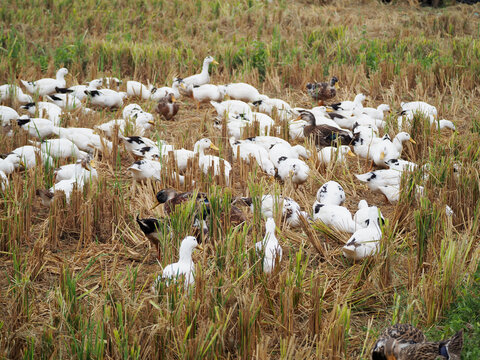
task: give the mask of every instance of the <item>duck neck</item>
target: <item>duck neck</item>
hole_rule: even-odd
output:
[[[209,74],[209,67],[210,63],[206,61],[204,61],[201,74],[204,75],[208,76]]]
[[[403,149],[403,144],[401,140],[397,137],[396,137],[393,139],[393,143],[396,149],[401,152]]]
[[[204,148],[200,145],[202,144],[195,144],[194,151],[194,153],[198,153],[200,157],[204,156]]]
[[[182,263],[186,263],[188,264],[192,262],[192,249],[180,246],[179,258],[179,262]]]
[[[63,72],[59,72],[61,71],[57,72],[56,77],[57,80],[64,80],[64,76]]]

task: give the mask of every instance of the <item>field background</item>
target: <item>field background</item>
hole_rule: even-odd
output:
[[[435,341],[465,327],[469,343],[463,357],[478,360],[480,331],[479,272],[474,276],[480,256],[479,196],[480,140],[479,84],[480,72],[480,6],[456,5],[438,9],[422,8],[406,1],[387,5],[374,1],[275,1],[181,0],[132,1],[7,1],[0,7],[0,84],[53,76],[60,66],[68,67],[67,83],[72,85],[105,75],[128,79],[170,85],[173,77],[198,73],[205,55],[213,55],[220,64],[211,68],[211,83],[248,82],[269,96],[281,98],[296,106],[313,106],[303,90],[307,82],[338,76],[340,89],[337,99],[351,99],[358,91],[367,94],[372,107],[385,102],[398,111],[401,101],[424,100],[438,107],[440,117],[454,121],[458,132],[430,130],[423,118],[416,118],[410,132],[419,145],[405,148],[405,158],[422,164],[432,162],[425,198],[420,203],[407,191],[398,205],[391,205],[355,180],[353,174],[365,172],[369,166],[364,160],[350,160],[347,167],[322,168],[313,162],[311,179],[295,193],[291,184],[270,184],[257,172],[249,174],[243,164],[236,165],[234,187],[224,190],[205,177],[198,181],[199,188],[212,194],[211,242],[204,253],[196,253],[197,272],[195,289],[184,295],[182,286],[162,289],[157,297],[149,289],[160,270],[149,244],[135,224],[135,214],[162,216],[162,209],[151,213],[155,191],[173,183],[133,185],[126,169],[134,159],[121,150],[96,158],[100,181],[74,197],[71,207],[57,201],[51,209],[42,208],[34,189],[51,187],[52,170],[40,168],[14,175],[11,186],[1,199],[0,217],[0,359],[24,359],[279,358],[365,359],[381,328],[397,321],[411,322],[425,329]],[[252,245],[263,237],[263,220],[250,216],[247,225],[234,228],[222,216],[231,196],[276,192],[291,196],[310,212],[316,190],[325,180],[338,180],[347,192],[347,205],[352,212],[361,198],[379,206],[388,221],[380,255],[353,265],[341,256],[340,246],[349,236],[335,233],[327,238],[317,229],[291,230],[277,222],[278,236],[284,249],[284,259],[273,277],[265,277]],[[210,137],[222,150],[221,154],[232,161],[226,138],[211,125],[215,113],[207,104],[198,111],[190,100],[184,99],[175,123],[158,119],[155,131],[146,135],[189,148],[201,137]],[[178,243],[188,232],[189,212],[181,211],[172,217],[173,241],[165,228],[161,266],[176,260]],[[70,126],[90,126],[121,117],[121,110],[100,112],[94,116],[69,115],[63,120]],[[26,137],[17,131],[12,139],[0,134],[0,153],[5,153],[28,142]],[[419,181],[422,174],[415,173],[405,180],[406,188]],[[446,203],[456,214],[450,219],[444,213]],[[143,108],[151,112],[156,104],[142,101]],[[391,135],[395,110],[387,121]],[[454,162],[460,164],[459,178],[454,171]]]

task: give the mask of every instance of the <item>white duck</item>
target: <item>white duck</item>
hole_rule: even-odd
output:
[[[180,93],[179,88],[183,82],[183,80],[179,78],[175,78],[174,77],[173,82],[171,87],[166,87],[155,88],[155,87],[150,90],[151,94],[151,100],[158,101],[171,93],[177,99],[181,98],[180,97]]]
[[[60,94],[62,93],[58,94],[47,95],[47,99],[61,108],[68,111],[70,110],[74,110],[78,108],[81,108],[83,105],[80,99],[75,96],[71,94]]]
[[[224,174],[226,182],[229,183],[229,178],[230,172],[232,168],[229,162],[216,156],[210,155],[205,155],[204,152],[206,149],[211,148],[218,151],[220,149],[214,145],[209,139],[204,138],[196,142],[194,147],[194,151],[199,153],[199,166],[204,174],[209,174],[213,167],[213,175],[217,176],[221,174],[221,167],[220,163],[223,162],[224,166]]]
[[[91,151],[92,146],[91,146],[93,138],[99,136],[96,134],[94,134],[94,130],[89,128],[78,128],[74,127],[70,128],[58,127],[54,127],[53,132],[60,138],[64,138],[69,140],[73,142],[80,150],[88,152]]]
[[[390,159],[385,162],[387,166],[391,169],[403,171],[412,171],[418,168],[418,165],[412,162],[406,160],[400,159]]]
[[[20,80],[25,87],[29,93],[34,94],[38,93],[38,95],[43,96],[55,93],[56,92],[55,88],[65,88],[66,86],[65,76],[68,74],[68,70],[66,68],[62,68],[57,71],[56,75],[56,79],[50,78],[45,78],[35,81],[28,81]]]
[[[21,158],[23,165],[26,169],[34,168],[37,164],[37,160],[38,161],[47,167],[52,168],[54,163],[53,158],[47,154],[42,151],[37,147],[28,145],[13,149],[12,153],[18,154]]]
[[[290,178],[295,186],[305,183],[307,181],[310,169],[308,165],[303,161],[299,159],[287,158],[282,157],[277,160],[276,165],[279,177],[284,181],[288,178]]]
[[[89,141],[87,146],[91,148],[91,149],[95,149],[102,153],[106,151],[111,151],[113,147],[113,143],[105,138],[97,134],[93,134],[89,139]]]
[[[291,159],[298,159],[301,157],[305,159],[309,159],[309,154],[303,145],[298,145],[292,146],[289,144],[279,143],[270,147],[268,154],[270,158],[274,165],[278,165],[278,160],[283,157]]]
[[[41,199],[44,206],[50,206],[53,200],[56,193],[61,192],[65,193],[66,203],[69,204],[70,202],[71,195],[74,189],[81,191],[83,190],[84,184],[83,177],[77,180],[74,176],[73,178],[68,179],[60,181],[52,186],[50,189],[46,190],[38,189],[36,193]]]
[[[318,158],[320,163],[327,165],[333,162],[337,163],[346,162],[347,156],[355,157],[355,154],[351,150],[349,146],[345,145],[341,145],[340,147],[336,147],[328,146],[330,147],[325,147],[318,152]]]
[[[370,190],[374,191],[379,190],[379,186],[397,186],[400,184],[402,173],[402,171],[391,169],[383,169],[377,170],[367,173],[363,174],[355,174],[358,180],[366,183]]]
[[[436,118],[437,116],[437,111],[436,107],[425,102],[421,101],[415,101],[411,102],[403,102],[401,103],[401,107],[403,111],[409,111],[413,113],[418,112],[423,113],[428,116],[429,115],[431,115]]]
[[[109,108],[119,108],[123,106],[123,99],[128,95],[124,92],[119,92],[109,89],[103,89],[99,90],[85,90],[85,93],[89,96],[91,104],[95,106]]]
[[[256,88],[249,84],[245,83],[231,83],[226,85],[226,95],[231,99],[236,100],[240,100],[246,102],[254,102],[263,98],[263,97]]]
[[[218,64],[218,62],[214,60],[214,58],[210,56],[207,56],[204,60],[202,70],[200,74],[193,75],[185,78],[183,80],[186,86],[191,85],[202,85],[210,83],[209,66],[211,64]]]
[[[15,85],[11,84],[0,85],[0,102],[2,102],[8,99],[16,99],[18,102],[23,103],[28,103],[33,101],[32,97],[30,95],[24,94],[21,88]]]
[[[164,269],[161,277],[159,276],[154,283],[152,290],[155,292],[160,281],[165,280],[168,285],[171,281],[176,282],[180,277],[184,276],[184,285],[185,289],[194,284],[195,270],[195,266],[192,259],[192,254],[195,248],[202,250],[204,249],[198,244],[196,237],[191,236],[186,236],[181,243],[179,253],[179,262],[167,265]]]
[[[370,212],[370,208],[366,200],[361,200],[358,204],[358,209],[353,218],[356,224],[357,229],[369,227],[371,219],[370,218],[371,214]],[[377,207],[376,211],[378,212],[377,222],[378,226],[384,225],[384,218],[380,210]]]
[[[275,111],[280,121],[285,121],[292,120],[295,116],[296,113],[291,107],[288,103],[280,99],[270,98],[265,95],[261,95],[261,99],[256,101],[252,103],[258,110],[260,112],[265,113],[272,116]]]
[[[4,106],[0,105],[0,120],[3,127],[11,125],[11,121],[13,120],[17,120],[19,118],[19,114],[14,109],[7,106]]]
[[[356,231],[355,232],[343,248],[343,255],[349,259],[356,260],[360,260],[366,257],[371,256],[377,253],[379,249],[379,241],[381,240],[382,234],[381,228],[378,224],[378,208],[374,207],[369,207],[369,224],[366,228],[362,228]]]
[[[384,112],[386,112],[390,111],[390,106],[387,104],[381,104],[377,106],[377,108],[364,107],[362,110],[363,113],[374,119],[379,120],[383,120],[384,118]]]
[[[335,229],[344,232],[355,233],[355,223],[352,218],[352,215],[349,210],[345,207],[337,205],[329,204],[323,204],[316,201],[313,206],[313,220],[319,220],[327,226]]]
[[[86,159],[78,160],[77,163],[64,165],[54,170],[55,182],[57,183],[63,180],[68,180],[73,178],[77,181],[81,180],[86,183],[90,182],[94,179],[98,179],[98,174],[97,170],[93,166],[93,162]]]
[[[88,85],[75,85],[68,88],[56,88],[56,92],[59,93],[66,93],[72,95],[82,101],[87,97],[85,90],[98,90],[103,84],[103,80],[101,79],[96,79],[89,82]]]
[[[268,152],[262,147],[253,143],[236,141],[236,140],[233,136],[230,140],[230,144],[232,148],[234,158],[240,157],[243,160],[248,163],[250,162],[250,157],[254,158],[259,166],[264,172],[270,176],[275,176],[275,167],[272,161],[270,160]]]
[[[54,131],[55,127],[54,123],[48,119],[38,118],[34,118],[22,117],[16,120],[19,127],[21,127],[24,131],[28,132],[29,136],[40,139],[42,139],[55,133]]]
[[[261,146],[266,150],[269,151],[274,145],[279,144],[283,144],[286,146],[292,146],[287,141],[281,138],[272,136],[258,136],[254,137],[248,138],[245,141],[253,142],[254,143]]]
[[[9,183],[7,175],[2,171],[0,169],[0,186],[2,191],[6,191],[4,190],[8,187]]]
[[[257,254],[262,255],[263,253],[263,270],[266,274],[270,274],[273,270],[277,261],[280,263],[282,259],[282,249],[275,235],[275,229],[276,227],[274,219],[270,217],[267,220],[265,226],[266,231],[263,240],[255,244]]]
[[[271,115],[274,110],[281,111],[291,111],[293,115],[293,108],[288,103],[281,99],[271,98],[265,95],[261,95],[261,99],[256,101],[252,103],[255,107],[257,107],[259,112],[265,113]]]
[[[309,219],[308,214],[304,211],[302,211],[300,205],[294,200],[288,197],[283,197],[283,196],[267,194],[262,196],[260,206],[260,211],[263,217],[268,218],[274,217],[277,211],[281,211],[282,217],[285,221],[287,225],[294,228],[300,226],[300,217],[302,216],[307,219]],[[245,202],[249,205],[252,212],[253,213],[255,209],[252,198],[242,198],[244,202]]]
[[[73,142],[69,140],[64,138],[58,139],[51,139],[43,141],[40,145],[41,151],[55,158],[73,158],[84,159],[88,158],[88,154],[86,152],[79,150],[77,146]]]
[[[197,110],[201,103],[212,101],[221,102],[225,96],[226,90],[224,86],[219,85],[219,86],[211,84],[205,84],[203,85],[198,85],[192,86],[191,90],[192,92],[192,96],[195,101],[197,105]]]
[[[332,108],[337,111],[350,112],[351,112],[355,109],[363,109],[363,103],[366,99],[366,96],[361,93],[356,95],[353,101],[344,101],[331,105],[331,109]]]
[[[21,108],[27,110],[31,115],[35,115],[38,110],[38,116],[41,118],[47,118],[53,122],[55,126],[59,126],[61,121],[62,109],[58,105],[48,102],[39,102],[35,103],[29,103],[21,106]]]
[[[148,138],[140,136],[130,136],[126,137],[120,134],[119,138],[123,143],[127,151],[131,152],[135,155],[142,149],[146,147],[157,148],[158,151],[157,145],[154,141]]]
[[[18,168],[21,163],[21,158],[18,154],[14,153],[9,153],[4,159],[0,159],[0,171],[6,175],[8,175],[14,172],[16,168]]]
[[[128,97],[139,97],[145,100],[146,100],[150,99],[152,95],[151,90],[154,88],[151,85],[148,87],[141,83],[137,81],[127,81],[127,90],[126,92]]]
[[[309,124],[308,123],[307,121],[301,120],[295,120],[289,122],[289,137],[293,140],[299,140],[304,138],[304,127]]]
[[[252,111],[249,105],[243,101],[235,100],[228,100],[221,102],[209,101],[215,109],[218,115],[223,118],[225,115],[225,113],[232,114],[246,114],[246,116],[249,120],[251,117]]]
[[[162,166],[160,162],[152,160],[148,160],[144,159],[144,160],[137,161],[131,166],[128,169],[131,173],[133,177],[136,181],[142,181],[148,179],[154,179],[160,181],[161,179],[161,172]]]
[[[325,204],[340,205],[345,201],[346,197],[345,192],[342,186],[338,182],[334,181],[328,181],[319,188],[316,195],[316,200],[318,203]]]
[[[407,132],[401,132],[395,136],[392,142],[389,138],[384,137],[382,141],[374,144],[371,148],[370,151],[372,159],[376,165],[381,166],[386,166],[386,161],[392,159],[396,159],[400,158],[403,150],[403,141],[409,141],[414,144],[416,143]]]

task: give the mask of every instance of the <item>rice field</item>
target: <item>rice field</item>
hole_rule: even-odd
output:
[[[209,103],[198,105],[185,95],[178,99],[180,110],[170,122],[155,113],[156,101],[127,97],[121,108],[63,112],[60,118],[63,127],[91,128],[123,116],[123,107],[135,103],[155,116],[154,124],[143,136],[188,150],[201,138],[209,138],[220,150],[207,153],[220,156],[232,163],[231,182],[201,171],[196,158],[185,173],[184,185],[172,173],[177,170],[172,157],[165,158],[159,179],[136,183],[128,169],[136,160],[115,133],[110,150],[92,152],[98,179],[72,194],[69,204],[60,196],[47,208],[35,192],[54,185],[54,168],[74,161],[60,160],[51,165],[17,170],[8,176],[9,183],[0,194],[0,359],[171,359],[175,358],[268,359],[370,359],[370,351],[383,327],[404,321],[427,331],[436,342],[463,328],[466,340],[478,334],[478,313],[446,325],[445,320],[458,304],[475,310],[475,296],[464,295],[478,282],[480,220],[480,5],[458,4],[440,8],[421,7],[413,1],[379,2],[261,0],[131,1],[56,0],[21,2],[8,0],[0,7],[0,83],[23,87],[20,81],[53,77],[60,67],[68,68],[67,87],[105,76],[122,79],[119,90],[125,91],[128,80],[170,87],[173,79],[200,73],[204,57],[212,55],[219,65],[210,65],[210,84],[244,82],[253,85],[261,93],[307,110],[317,105],[306,92],[306,83],[338,77],[339,88],[333,102],[352,100],[358,92],[367,95],[368,105],[390,104],[383,133],[395,137],[401,101],[424,101],[437,107],[439,118],[454,122],[456,130],[436,130],[423,115],[416,114],[411,124],[403,126],[417,144],[405,143],[402,158],[426,167],[404,174],[399,202],[391,205],[381,193],[372,191],[354,176],[371,170],[371,162],[359,157],[328,166],[319,163],[315,146],[310,139],[291,139],[288,124],[276,112],[273,116],[280,137],[315,154],[306,161],[311,171],[306,182],[298,186],[290,180],[271,179],[256,164],[247,164],[233,155],[225,122],[215,127],[217,113]],[[331,179],[338,182],[346,192],[345,206],[354,214],[361,199],[379,208],[385,219],[378,254],[359,261],[346,260],[341,250],[352,234],[331,229],[317,222],[302,221],[299,227],[291,228],[275,208],[276,234],[284,254],[271,274],[265,274],[254,246],[265,236],[265,220],[258,211],[262,194],[292,197],[310,216],[318,188]],[[178,260],[179,243],[193,231],[192,202],[167,215],[162,205],[155,208],[157,191],[172,187],[178,190],[206,192],[209,198],[208,239],[202,243],[204,251],[194,251],[195,284],[186,290],[182,282],[150,288],[165,266]],[[14,124],[0,134],[0,154],[6,154],[34,139]],[[136,223],[136,216],[166,218],[159,229],[159,255]],[[246,206],[239,206],[247,220],[238,226],[230,221],[231,200],[237,197],[253,197],[253,212]],[[27,115],[17,100],[8,99],[1,103]],[[243,132],[242,138],[258,135],[261,130],[256,125]],[[475,359],[479,352],[472,348],[462,358]],[[424,186],[422,196],[416,196],[416,185]],[[124,135],[140,135],[127,126]]]

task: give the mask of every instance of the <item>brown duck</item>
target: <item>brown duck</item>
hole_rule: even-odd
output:
[[[423,333],[418,329],[408,324],[398,324],[385,329],[372,350],[372,360],[408,360],[412,359],[419,360],[434,360],[439,359],[460,360],[460,356],[463,345],[463,332],[459,331],[449,339],[444,340],[437,342],[431,342],[427,341]]]
[[[177,193],[174,189],[164,189],[156,194],[156,198],[158,203],[155,207],[163,203],[165,211],[169,215],[173,212],[176,206],[191,199],[194,195],[193,191],[181,193]],[[196,197],[197,201],[197,210],[201,210],[202,216],[204,220],[210,213],[210,204],[206,193],[198,192]],[[237,225],[245,221],[245,217],[242,211],[237,207],[232,205],[230,208],[229,217],[231,224]]]
[[[324,105],[324,101],[332,99],[336,96],[336,88],[338,80],[335,76],[329,82],[307,83],[306,88],[308,93],[314,100],[319,102],[319,105]]]
[[[315,116],[311,112],[306,110],[302,110],[298,118],[308,122],[308,123],[304,128],[304,135],[306,138],[313,137],[316,145],[321,147],[330,146],[338,140],[340,140],[342,145],[349,145],[352,141],[352,136],[350,132],[328,125],[324,124],[316,125],[316,121]]]
[[[170,188],[159,191],[156,195],[157,203],[152,209],[156,207],[161,204],[164,204],[164,208],[165,212],[169,215],[174,211],[176,206],[188,201],[192,199],[195,193],[194,191],[179,193],[174,189]],[[196,192],[196,199],[200,204],[204,203],[207,198],[207,194],[200,192]]]
[[[402,343],[394,339],[388,339],[385,346],[385,352],[387,360],[408,360],[412,359],[419,360],[436,360],[440,359],[449,360],[460,360],[463,343],[463,331],[459,331],[449,339],[444,340],[437,342],[428,342],[413,344]]]
[[[157,105],[156,107],[156,111],[160,114],[167,120],[171,120],[177,113],[179,109],[179,105],[176,101],[175,96],[171,93],[169,93],[169,94],[159,100]]]

